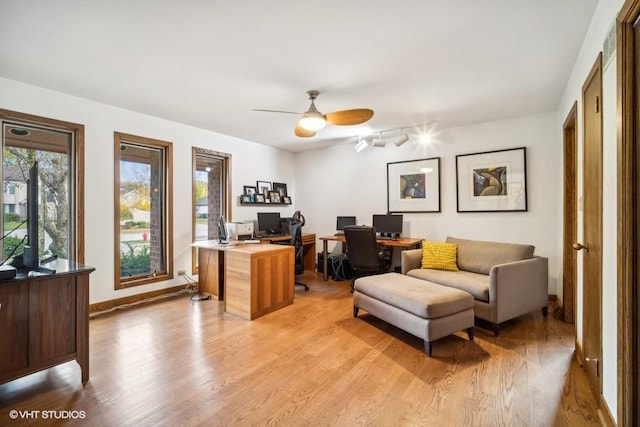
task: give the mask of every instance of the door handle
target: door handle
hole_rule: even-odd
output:
[[[577,251],[584,249],[587,253],[588,251],[588,247],[585,243],[584,245],[580,243],[577,242],[572,245],[572,248]]]

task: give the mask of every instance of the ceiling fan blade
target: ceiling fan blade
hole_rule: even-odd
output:
[[[355,125],[363,123],[369,120],[374,114],[373,110],[369,109],[353,109],[349,110],[345,110],[328,113],[325,116],[327,123],[334,125]]]
[[[316,132],[305,129],[299,125],[297,125],[294,131],[296,136],[301,137],[312,137],[316,135]]]
[[[279,113],[294,114],[301,115],[304,113],[299,112],[295,112],[279,110],[263,109],[252,109],[252,111],[263,112],[272,112]]]

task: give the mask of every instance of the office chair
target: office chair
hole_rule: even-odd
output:
[[[293,220],[290,224],[290,229],[291,239],[288,243],[284,242],[279,244],[287,244],[294,247],[295,270],[294,271],[296,276],[304,274],[304,259],[303,255],[302,232],[301,230],[305,223],[305,217],[297,210],[293,215]],[[295,285],[303,286],[306,292],[309,290],[309,286],[297,280],[295,280]],[[273,243],[279,243],[278,241]]]
[[[389,268],[391,260],[390,254],[387,248],[379,248],[376,238],[376,228],[368,226],[347,226],[343,228],[346,241],[346,251],[347,257],[351,266],[356,273],[351,283],[351,292],[353,293],[355,280],[360,277],[384,273]]]

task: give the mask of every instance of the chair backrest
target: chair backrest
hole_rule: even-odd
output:
[[[346,241],[346,252],[350,264],[356,271],[365,272],[373,272],[381,269],[381,261],[378,253],[379,251],[376,239],[376,228],[368,226],[347,226],[343,228]]]
[[[291,236],[290,245],[294,247],[295,265],[295,275],[303,274],[304,272],[303,243],[302,245],[302,230],[303,222],[293,221],[290,225],[290,230]]]

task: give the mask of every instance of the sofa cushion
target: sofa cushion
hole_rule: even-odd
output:
[[[355,291],[420,317],[428,319],[440,318],[464,311],[474,307],[474,301],[471,295],[461,290],[436,284],[395,273],[388,273],[380,275],[366,276],[355,280]]]
[[[442,242],[431,242],[423,239],[422,246],[422,260],[421,267],[427,269],[434,269],[450,271],[458,271],[457,262],[457,245],[455,244]]]
[[[430,269],[414,269],[407,272],[408,276],[428,281],[442,285],[459,289],[467,292],[473,296],[476,300],[487,302],[489,301],[489,276],[462,270],[455,272]]]
[[[481,241],[461,239],[452,237],[447,237],[446,242],[450,243],[457,244],[457,264],[459,269],[476,273],[488,275],[492,267],[496,265],[532,258],[535,247],[531,245]]]

